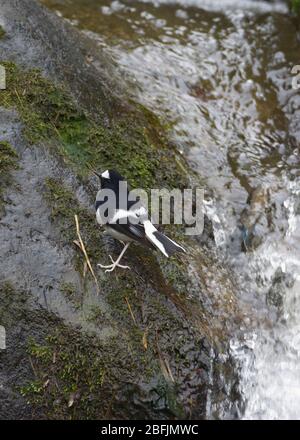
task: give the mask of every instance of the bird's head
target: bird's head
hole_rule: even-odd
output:
[[[101,184],[101,188],[109,187],[113,185],[114,186],[118,186],[119,182],[125,180],[117,171],[113,170],[106,170],[100,174],[99,174],[95,172],[93,173],[98,176],[100,180]]]

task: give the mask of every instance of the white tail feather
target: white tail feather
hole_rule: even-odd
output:
[[[147,237],[167,258],[168,256],[168,255],[162,243],[155,237],[154,232],[157,232],[157,230],[154,226],[150,221],[151,220],[146,220],[144,223],[145,232]]]
[[[144,223],[145,232],[147,237],[151,243],[155,245],[166,257],[168,257],[177,251],[181,251],[185,252],[185,249],[163,234],[158,231],[152,223],[148,220],[147,219]]]

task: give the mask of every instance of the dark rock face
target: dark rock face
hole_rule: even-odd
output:
[[[97,183],[89,170],[90,163],[98,169],[119,168],[133,185],[181,187],[188,184],[189,176],[184,175],[175,150],[169,145],[157,120],[146,109],[127,103],[122,83],[111,61],[83,36],[33,1],[0,0],[1,10],[0,21],[6,34],[0,40],[1,60],[7,71],[8,87],[0,96],[1,140],[7,142],[17,154],[17,166],[5,168],[0,223],[0,324],[6,327],[8,348],[0,353],[0,419],[17,418],[143,418],[220,417],[219,406],[230,412],[238,400],[232,363],[227,353],[227,341],[241,317],[235,302],[235,288],[229,272],[218,260],[209,229],[200,241],[184,237],[182,229],[170,229],[188,250],[188,255],[167,260],[139,247],[133,247],[126,258],[133,270],[106,274],[96,270],[100,290],[99,295],[81,252],[73,242],[77,239],[73,214],[78,214],[83,238],[93,266],[100,261],[105,264],[109,253],[118,254],[119,244],[103,237],[95,222],[93,204]]]

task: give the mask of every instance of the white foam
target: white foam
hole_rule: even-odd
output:
[[[252,10],[263,13],[273,11],[281,13],[287,13],[288,9],[287,5],[283,2],[279,1],[275,2],[270,2],[254,0],[242,0],[244,1],[236,0],[169,0],[141,0],[142,2],[147,3],[152,3],[156,6],[164,4],[178,4],[183,7],[197,7],[205,10],[212,11],[227,11],[228,9],[235,10]]]

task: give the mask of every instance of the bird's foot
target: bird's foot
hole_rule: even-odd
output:
[[[106,269],[105,272],[111,272],[117,267],[119,267],[123,269],[130,269],[130,267],[128,266],[122,265],[118,263],[118,259],[117,261],[114,261],[110,254],[109,256],[112,262],[112,264],[108,265],[96,264],[101,268],[102,268]]]

